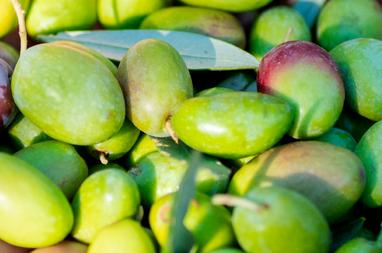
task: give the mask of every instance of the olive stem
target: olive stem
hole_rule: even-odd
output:
[[[170,119],[168,119],[165,124],[165,128],[170,136],[174,141],[177,144],[179,144],[179,139],[172,127],[171,124],[171,123]]]
[[[232,207],[242,207],[253,211],[256,212],[260,211],[268,207],[267,205],[259,203],[256,203],[250,200],[241,197],[237,197],[232,195],[226,194],[217,194],[212,197],[212,203],[216,205],[224,205]]]
[[[19,1],[17,0],[11,0],[12,4],[17,16],[19,27],[20,47],[20,54],[22,54],[27,48],[27,35],[25,21],[25,13]]]
[[[284,39],[284,43],[285,42],[289,41],[293,31],[293,27],[289,27],[289,28],[286,35]]]
[[[100,152],[99,157],[100,161],[103,165],[107,165],[109,161],[108,160],[105,153],[104,152]]]

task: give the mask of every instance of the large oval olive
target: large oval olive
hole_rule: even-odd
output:
[[[130,48],[122,60],[118,70],[118,78],[124,90],[126,98],[128,116],[134,125],[143,132],[152,136],[163,137],[171,135],[166,128],[166,124],[170,117],[183,101],[192,96],[193,90],[190,74],[183,60],[177,51],[167,43],[156,39],[147,39],[139,42]]]
[[[126,219],[108,226],[100,231],[96,236],[89,246],[88,253],[106,253],[104,252],[123,253],[131,252],[138,253],[156,253],[155,248],[153,243],[147,232],[144,229],[138,222],[128,219]]]
[[[134,216],[138,211],[140,200],[139,190],[135,182],[125,171],[118,169],[106,169],[95,173],[90,176],[84,181],[73,199],[72,206],[74,214],[74,225],[72,233],[73,237],[78,240],[85,243],[90,243],[101,229],[111,224],[119,221],[125,218]]]
[[[289,130],[293,116],[291,109],[286,102],[275,97],[263,94],[251,92],[227,92],[208,97],[198,97],[187,100],[172,117],[172,127],[181,140],[191,147],[199,151],[219,157],[228,158],[237,158],[249,156],[259,153],[271,147],[280,140],[285,133]]]
[[[23,149],[14,154],[15,156],[27,162],[42,172],[60,188],[68,199],[71,199],[77,190],[88,175],[88,168],[83,158],[79,155],[74,147],[68,144],[55,141],[44,141],[46,142],[37,143]]]
[[[363,193],[362,200],[367,206],[372,207],[377,207],[382,206],[382,158],[381,154],[382,150],[382,121],[379,121],[372,126],[364,135],[361,139],[356,147],[355,152],[359,156],[365,167],[366,175],[366,185],[365,189]]]
[[[186,6],[178,6],[167,8],[157,11],[146,17],[140,26],[141,29],[149,29],[172,30],[192,32],[208,35],[233,44],[243,48],[245,45],[245,33],[239,21],[232,15],[223,11]]]
[[[87,53],[83,53],[79,50],[51,43],[34,46],[28,49],[20,58],[15,69],[12,80],[12,92],[16,104],[24,115],[51,137],[71,144],[84,145],[91,145],[105,140],[120,129],[123,123],[125,115],[125,110],[123,94],[118,82],[110,70],[101,61]]]
[[[248,11],[252,10],[257,9],[271,2],[273,0],[217,0],[180,0],[180,2],[184,3],[184,4],[197,6],[223,10],[233,12],[239,12]]]
[[[29,248],[35,248],[48,246],[59,242],[65,238],[69,233],[72,227],[73,221],[73,214],[70,206],[66,198],[57,186],[38,170],[20,159],[0,152],[0,155],[0,238],[13,245]]]
[[[333,222],[345,215],[361,196],[365,185],[365,174],[363,166],[359,158],[351,151],[327,143],[315,141],[307,141],[303,142],[295,142],[274,148],[263,153],[238,170],[231,181],[230,188],[230,192],[239,195],[243,195],[254,187],[259,186],[260,187],[272,185],[285,187],[296,191],[302,194],[311,200],[320,210],[329,221]]]

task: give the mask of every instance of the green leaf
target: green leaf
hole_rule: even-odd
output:
[[[176,193],[173,208],[170,225],[169,244],[168,242],[169,247],[165,252],[174,253],[186,253],[191,251],[193,247],[194,242],[192,234],[186,229],[183,223],[184,218],[186,214],[190,203],[194,196],[195,190],[195,184],[198,167],[200,167],[200,164],[202,157],[201,153],[194,151],[191,155],[189,162],[189,167],[183,179],[178,192]]]
[[[174,31],[152,30],[102,30],[100,31],[82,31],[57,33],[57,35],[42,35],[37,38],[42,41],[49,42],[63,40],[67,40],[80,43],[97,51],[112,60],[120,61],[128,49],[140,40],[151,38],[159,39],[167,42],[173,46],[182,56],[188,68],[194,70],[226,70],[249,69],[257,69],[259,64],[258,60],[253,56],[245,51],[229,43],[206,36],[194,33]]]
[[[293,8],[301,14],[304,18],[309,27],[312,28],[315,23],[319,13],[326,0],[298,0],[294,3]]]

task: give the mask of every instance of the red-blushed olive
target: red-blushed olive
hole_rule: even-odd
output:
[[[255,158],[238,170],[231,180],[229,191],[234,194],[243,195],[254,187],[258,186],[262,187],[271,185],[285,187],[296,191],[304,195],[313,202],[330,222],[335,222],[348,212],[353,205],[358,201],[361,196],[365,186],[365,170],[359,158],[352,152],[346,149],[338,147],[334,145],[317,141],[299,141],[276,147],[265,152]]]
[[[315,137],[327,132],[334,125],[341,113],[343,106],[345,97],[343,83],[339,72],[335,63],[326,51],[313,43],[304,41],[291,41],[282,44],[270,51],[262,60],[259,67],[258,78],[258,85],[259,91],[265,93],[277,96],[285,100],[292,106],[295,116],[293,126],[289,132],[292,137],[300,139]]]

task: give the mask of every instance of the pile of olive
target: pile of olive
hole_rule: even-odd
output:
[[[131,47],[120,62],[112,62],[100,53],[74,42],[63,41],[36,43],[19,56],[13,46],[0,42],[0,253],[32,252],[37,253],[63,252],[68,253],[141,253],[168,252],[174,203],[194,150],[203,154],[197,164],[196,191],[182,223],[194,238],[191,252],[212,253],[323,253],[382,252],[382,236],[379,231],[382,215],[382,92],[382,9],[376,0],[329,0],[322,7],[314,27],[310,28],[304,16],[291,7],[304,1],[240,0],[181,0],[173,4],[168,0],[54,0],[20,1],[26,13],[26,29],[32,41],[38,35],[70,30],[91,29],[95,24],[110,29],[154,29],[183,31],[203,34],[225,41],[250,52],[261,62],[257,71],[189,71],[181,55],[169,43],[155,39],[144,39]],[[0,36],[9,41],[18,23],[10,0],[0,0]]]

